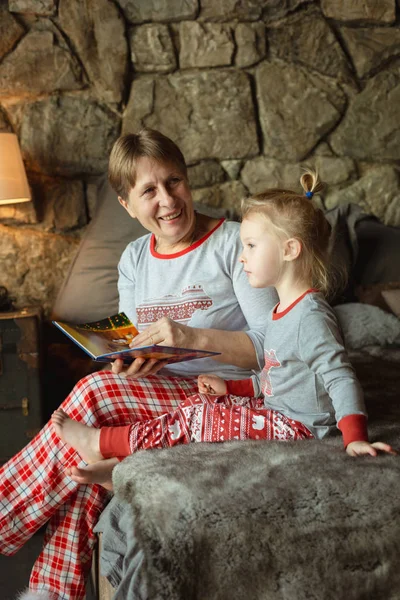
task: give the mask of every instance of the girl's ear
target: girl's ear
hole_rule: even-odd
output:
[[[286,240],[284,244],[283,253],[283,257],[284,261],[292,261],[296,259],[300,256],[302,249],[302,245],[300,241],[296,238],[291,238]]]
[[[119,202],[125,209],[132,218],[136,218],[136,215],[134,214],[129,206],[129,205],[128,201],[124,200],[121,196],[118,196],[118,200]]]

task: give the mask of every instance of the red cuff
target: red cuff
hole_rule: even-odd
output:
[[[348,444],[354,441],[368,441],[367,424],[367,419],[364,415],[360,414],[353,414],[343,417],[338,423],[338,427],[342,433],[343,437],[343,442],[346,449]]]
[[[104,458],[109,458],[116,457],[120,460],[131,454],[129,439],[131,425],[126,426],[112,427],[102,427],[100,430],[100,435],[99,446],[100,452]]]
[[[254,396],[254,390],[252,378],[244,380],[226,380],[227,388],[227,393],[237,396],[252,397]]]

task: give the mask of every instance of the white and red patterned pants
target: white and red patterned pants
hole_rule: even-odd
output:
[[[92,553],[95,542],[94,527],[104,507],[107,493],[98,485],[77,485],[64,474],[65,467],[84,464],[77,453],[58,438],[50,422],[28,446],[0,469],[0,554],[13,554],[44,524],[49,521],[42,552],[35,563],[30,580],[30,589],[51,591],[57,600],[82,600],[85,595],[85,579],[90,569]],[[313,436],[303,425],[262,407],[262,400],[232,396],[215,397],[197,394],[187,397],[197,391],[197,381],[153,376],[139,380],[127,380],[104,371],[82,379],[61,406],[70,417],[93,427],[120,427],[130,424],[130,446],[132,451],[148,448],[158,448],[193,442],[207,441],[220,442],[236,439],[301,439]]]
[[[313,438],[312,434],[302,423],[289,419],[278,412],[264,408],[263,399],[227,395],[219,397],[201,394],[197,394],[187,398],[172,412],[147,422],[139,422],[123,429],[129,436],[129,444],[123,443],[124,448],[129,447],[130,454],[139,450],[171,447],[180,444],[188,444],[192,442],[222,442],[236,440],[295,440]],[[115,448],[113,453],[109,447],[108,456],[121,456],[120,427],[112,428],[115,433]]]

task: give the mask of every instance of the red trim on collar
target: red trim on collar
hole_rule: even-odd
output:
[[[272,318],[273,320],[277,320],[281,318],[286,315],[289,311],[293,309],[295,305],[299,303],[307,294],[312,293],[319,292],[319,290],[312,288],[311,288],[307,290],[282,312],[278,313],[276,311],[279,306],[279,302],[273,309],[272,314]]]
[[[151,235],[150,244],[150,249],[151,255],[157,258],[167,260],[177,258],[186,254],[194,250],[204,243],[222,224],[226,220],[222,217],[215,227],[196,242],[187,248],[179,252],[171,254],[162,254],[157,252],[155,248],[156,243],[154,234]]]

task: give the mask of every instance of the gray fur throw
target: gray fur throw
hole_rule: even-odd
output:
[[[346,456],[339,436],[325,441],[275,442],[231,442],[223,444],[194,444],[165,450],[143,451],[126,459],[114,469],[114,485],[117,496],[129,504],[133,513],[135,533],[144,555],[143,572],[147,587],[146,600],[339,600],[400,600],[400,457],[383,455],[356,459]],[[367,404],[372,414],[370,421],[371,440],[381,438],[399,448],[400,444],[400,400],[398,392],[399,365],[371,357],[365,365],[364,380]]]

